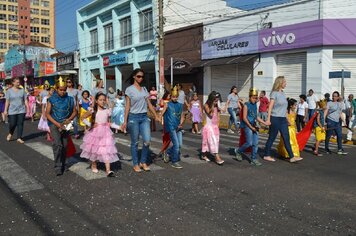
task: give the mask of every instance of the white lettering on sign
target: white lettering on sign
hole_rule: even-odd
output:
[[[275,44],[281,45],[284,43],[291,44],[295,42],[296,38],[295,34],[291,33],[279,35],[274,31],[272,31],[272,35],[267,37],[268,38],[264,37],[263,36],[262,40],[265,47],[267,47],[271,45],[277,45]]]

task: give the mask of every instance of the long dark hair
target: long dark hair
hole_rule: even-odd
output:
[[[126,81],[127,82],[131,83],[130,84],[130,85],[134,84],[135,78],[134,80],[134,76],[136,76],[139,72],[143,72],[141,73],[145,74],[143,69],[139,68],[135,68],[137,69],[134,69],[132,73],[131,73],[129,77]]]
[[[104,96],[106,99],[106,95],[104,93],[100,92],[98,93],[97,93],[95,97],[93,111],[91,119],[91,125],[90,130],[93,129],[96,121],[95,120],[98,109],[98,107],[97,103],[96,103],[100,96]]]
[[[212,91],[209,95],[207,100],[206,103],[209,107],[211,110],[213,107],[214,101],[217,96],[218,95],[216,91]]]
[[[236,86],[232,86],[230,90],[230,95],[232,93],[235,88],[238,88]]]
[[[288,98],[287,101],[288,101],[288,105],[287,110],[289,115],[291,109],[297,102],[298,101],[292,98]]]

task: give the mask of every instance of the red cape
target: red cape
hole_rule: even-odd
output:
[[[318,113],[319,112],[315,112],[314,114],[303,129],[298,133],[297,134],[297,139],[300,151],[303,151],[308,141],[313,130],[313,125],[315,120]]]
[[[69,158],[75,155],[76,151],[76,149],[72,140],[71,136],[69,134],[68,139],[68,141],[66,153],[66,157]]]

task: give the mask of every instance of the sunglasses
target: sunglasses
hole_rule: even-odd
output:
[[[73,83],[70,81],[66,81],[66,83]]]
[[[144,78],[144,76],[142,75],[136,75],[137,78]]]

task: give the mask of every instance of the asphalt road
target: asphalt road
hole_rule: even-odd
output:
[[[264,164],[259,167],[251,166],[247,160],[240,162],[232,160],[231,149],[238,142],[238,136],[221,131],[221,153],[225,162],[223,166],[218,166],[214,162],[206,163],[198,159],[201,137],[187,132],[184,137],[182,164],[184,168],[180,170],[174,169],[159,158],[154,159],[151,172],[137,174],[133,172],[129,161],[122,161],[113,166],[116,171],[116,178],[106,178],[102,170],[98,175],[90,173],[89,164],[78,158],[79,150],[77,156],[69,160],[71,166],[63,176],[58,177],[54,175],[50,143],[45,140],[45,135],[36,130],[37,123],[25,122],[25,145],[5,141],[7,129],[4,123],[0,125],[1,136],[0,145],[0,235],[7,235],[180,235],[356,235],[356,150],[355,146],[345,146],[348,156],[339,156],[335,154],[316,157],[311,154],[310,146],[302,153],[303,161],[296,164],[281,160],[271,163],[260,160]],[[115,135],[118,141],[117,146],[124,158],[129,158],[129,136]],[[152,144],[153,158],[160,147],[160,132],[154,132]],[[266,135],[261,135],[261,148],[265,143]],[[74,143],[80,145],[80,140]]]

